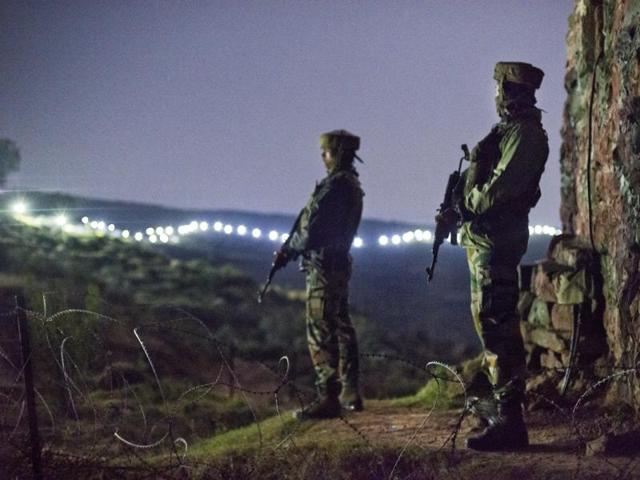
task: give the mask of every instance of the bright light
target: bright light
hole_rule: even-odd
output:
[[[174,231],[174,228],[171,226],[166,226],[164,230],[165,233],[170,236],[173,235]]]
[[[207,231],[209,227],[209,224],[207,222],[203,221],[199,223],[199,227],[202,232]]]
[[[533,226],[529,226],[528,228],[529,232],[529,235],[533,235],[534,233],[534,228]]]
[[[99,223],[98,221],[97,228],[98,230],[103,231],[106,229],[106,225],[104,221],[100,221]]]
[[[68,220],[65,214],[60,214],[56,216],[54,220],[56,225],[60,226],[61,227],[67,224]]]
[[[213,225],[213,229],[218,232],[222,231],[224,226],[223,227],[223,223],[219,221],[216,221]]]
[[[23,214],[27,212],[28,208],[26,204],[22,201],[18,201],[11,205],[11,211],[17,214]]]
[[[143,240],[143,233],[141,232],[136,232],[134,236],[134,239],[139,242]]]
[[[155,228],[155,234],[158,235],[158,236],[163,234],[164,232],[164,228],[161,226]]]
[[[557,229],[556,227],[555,231],[555,235],[560,235],[562,234],[562,230],[561,229]]]
[[[158,239],[156,235],[154,234],[153,234],[149,236],[149,241],[152,243],[156,243]]]
[[[165,234],[164,233],[159,236],[161,242],[164,243],[168,243],[169,239],[169,237]]]
[[[90,227],[93,229],[97,229],[98,225],[98,222],[96,221],[91,221],[90,223]]]
[[[421,233],[423,234],[423,239],[425,242],[429,242],[432,240],[433,236],[432,232],[429,231],[429,230],[425,230]]]
[[[402,239],[400,235],[396,234],[392,236],[391,239],[392,244],[397,245],[398,245],[401,243]]]
[[[363,245],[363,240],[359,237],[355,237],[353,241],[353,246],[356,248],[361,248]]]
[[[189,225],[182,225],[178,227],[178,234],[181,235],[185,235],[189,233],[190,233],[191,230]]]
[[[543,233],[542,232],[543,229],[541,225],[536,225],[535,224],[534,229],[535,234],[539,235]]]
[[[286,242],[289,237],[289,234],[285,233],[283,233],[280,237],[280,239],[282,242]]]
[[[279,235],[277,231],[273,230],[271,231],[270,231],[268,236],[270,240],[275,241],[278,239]]]
[[[388,245],[389,241],[389,238],[385,235],[381,235],[378,239],[378,243],[382,246],[384,246]]]
[[[254,228],[251,233],[254,238],[260,238],[262,234],[261,230],[258,228]]]
[[[191,229],[192,230],[196,230],[198,227],[198,223],[197,221],[193,221],[191,222],[190,222],[189,226]]]
[[[420,242],[423,241],[423,234],[422,230],[418,229],[417,228],[414,232],[414,236],[416,240]]]
[[[413,232],[406,232],[402,235],[402,239],[405,243],[409,243],[413,241],[415,237]]]
[[[238,235],[242,236],[246,235],[247,231],[247,230],[246,226],[242,225],[240,225],[237,227],[237,231]]]
[[[87,216],[83,216],[81,220],[84,225],[85,223],[85,225],[89,223],[89,218]]]
[[[145,231],[146,235],[150,236],[154,234],[155,232],[155,231],[152,227],[148,227]]]
[[[110,232],[114,232],[115,230],[115,225],[113,224],[109,224],[107,228]]]
[[[122,237],[125,238],[129,238],[130,236],[130,232],[127,230],[123,230],[121,234]]]
[[[228,224],[226,225],[225,225],[223,229],[224,233],[228,235],[232,233],[233,231],[233,226]]]

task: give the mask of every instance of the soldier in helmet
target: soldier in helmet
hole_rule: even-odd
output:
[[[309,200],[301,212],[293,232],[276,254],[273,267],[283,268],[289,261],[301,257],[301,265],[306,274],[306,316],[308,345],[315,371],[318,396],[315,401],[295,414],[300,419],[332,418],[341,415],[341,409],[361,411],[364,407],[358,385],[359,361],[356,335],[349,313],[349,282],[351,274],[351,257],[349,252],[361,219],[364,195],[354,165],[360,141],[358,137],[344,130],[336,130],[321,135],[320,140],[323,161],[328,175],[318,183]]]
[[[456,211],[444,211],[439,220],[448,222],[462,221],[461,242],[467,253],[471,285],[471,308],[473,320],[484,350],[483,367],[493,388],[493,397],[480,402],[484,407],[475,412],[485,416],[486,427],[482,433],[467,439],[467,447],[478,450],[498,450],[523,448],[528,445],[528,435],[522,414],[526,370],[524,349],[516,306],[518,298],[517,267],[527,248],[528,238],[528,213],[540,197],[539,183],[548,155],[548,139],[541,123],[541,112],[536,106],[535,91],[540,87],[544,72],[528,63],[512,62],[500,62],[495,66],[494,77],[497,83],[496,105],[501,121],[492,128],[489,134],[476,145],[471,154],[471,164],[463,174],[457,193],[458,198]]]

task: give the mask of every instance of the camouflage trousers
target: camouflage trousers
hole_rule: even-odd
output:
[[[311,267],[307,270],[306,281],[307,292],[306,311],[307,341],[316,376],[316,385],[321,395],[337,395],[342,385],[342,389],[358,389],[359,358],[356,334],[349,313],[349,289],[350,269],[328,272]]]
[[[520,397],[523,393],[526,376],[525,351],[519,325],[519,317],[517,312],[518,290],[517,267],[526,249],[526,236],[523,243],[522,238],[490,248],[465,246],[470,273],[471,295],[471,312],[475,327],[483,347],[483,366],[496,395],[500,398]]]

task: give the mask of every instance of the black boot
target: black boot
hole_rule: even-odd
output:
[[[467,438],[466,443],[467,448],[482,451],[495,451],[518,450],[526,448],[529,444],[527,429],[522,416],[522,407],[519,399],[513,399],[506,402],[497,400],[497,404],[496,416],[490,415],[484,417],[488,425],[483,432],[478,435]]]
[[[363,411],[364,407],[363,405],[363,401],[357,386],[343,385],[339,398],[342,408],[347,411],[356,411],[358,412]]]
[[[324,419],[336,418],[341,416],[341,406],[338,395],[340,390],[340,386],[336,379],[330,378],[325,384],[321,383],[317,383],[317,397],[313,402],[299,410],[293,411],[294,418],[301,420]]]
[[[323,419],[336,418],[341,416],[341,406],[338,397],[334,395],[320,395],[310,404],[301,409],[294,411],[294,418],[301,420]]]
[[[471,429],[472,433],[479,433],[491,425],[496,423],[498,415],[498,407],[496,399],[493,396],[489,397],[480,397],[472,396],[467,399],[466,407],[474,416],[477,422],[476,425]]]

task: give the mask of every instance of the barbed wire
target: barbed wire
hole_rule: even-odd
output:
[[[221,342],[205,322],[183,309],[178,309],[179,321],[152,321],[133,326],[130,322],[87,310],[67,309],[47,315],[36,311],[25,310],[30,321],[42,327],[44,349],[32,353],[37,356],[47,352],[46,383],[37,389],[38,401],[49,417],[50,430],[42,430],[48,440],[44,450],[49,471],[67,471],[72,465],[90,471],[102,471],[140,477],[194,475],[209,476],[207,470],[216,471],[216,462],[191,454],[198,435],[185,436],[179,427],[181,419],[177,409],[180,403],[188,400],[193,403],[207,400],[217,389],[226,388],[239,393],[250,417],[242,423],[258,432],[253,464],[248,467],[248,473],[260,472],[261,462],[267,456],[286,463],[283,458],[294,456],[307,469],[313,464],[304,444],[298,442],[305,423],[286,421],[287,410],[294,404],[303,409],[308,403],[304,397],[313,390],[296,380],[302,375],[313,373],[313,366],[295,369],[287,355],[280,356],[272,365],[250,355],[243,356],[237,346]],[[456,441],[468,413],[467,382],[456,368],[443,362],[433,361],[420,364],[418,360],[385,353],[366,352],[359,355],[362,360],[406,365],[436,382],[436,393],[407,438],[402,440],[404,432],[399,432],[399,443],[393,461],[386,467],[381,462],[375,478],[395,479],[411,446],[417,446],[427,458],[432,458],[450,444],[449,456],[457,451]],[[146,367],[152,372],[152,382],[143,381],[134,386],[109,358],[109,373],[120,375],[122,402],[114,418],[109,419],[108,408],[95,402],[103,391],[95,385],[97,380],[87,377],[70,347],[77,339],[66,332],[68,323],[77,322],[78,317],[87,322],[106,323],[131,332],[132,345],[137,343]],[[167,392],[161,371],[156,363],[149,341],[154,340],[153,333],[162,333],[168,336],[183,335],[204,340],[206,345],[212,345],[218,364],[210,381],[180,388],[177,392]],[[593,437],[590,425],[595,419],[603,422],[597,433],[606,428],[607,419],[581,418],[581,414],[588,402],[610,383],[640,373],[640,365],[629,367],[619,365],[610,367],[608,375],[595,380],[570,403],[560,404],[556,399],[530,392],[565,419],[573,440],[582,449]],[[14,423],[10,432],[1,431],[0,451],[10,449],[15,459],[12,464],[14,471],[28,471],[29,458],[24,441],[25,406],[24,395],[18,387],[0,396],[5,406],[2,421],[3,426],[13,414]],[[445,395],[442,382],[458,385],[462,404],[451,429],[435,450],[419,444],[418,439],[429,426],[435,412]],[[360,425],[357,415],[340,415],[336,420],[347,428],[372,456],[378,456],[379,435],[372,436]],[[255,388],[256,380],[246,382],[226,351],[230,351],[251,365],[251,373],[268,372],[268,378],[261,378],[258,383],[271,383],[271,387]],[[15,386],[21,376],[24,365],[11,359],[10,353],[0,345],[0,359]],[[262,426],[270,410],[281,427],[281,436],[268,449]],[[622,464],[605,458],[604,462],[621,478],[631,478],[639,464],[635,457]],[[272,398],[272,409],[254,405],[252,397]],[[576,452],[575,479],[583,472],[584,456]],[[141,384],[158,393],[162,409],[158,412],[151,393],[140,388]],[[91,443],[87,445],[87,418],[91,418]],[[180,358],[163,359],[165,367]],[[289,401],[282,393],[289,388]],[[137,409],[139,420],[131,416]],[[198,328],[191,330],[185,321]]]

